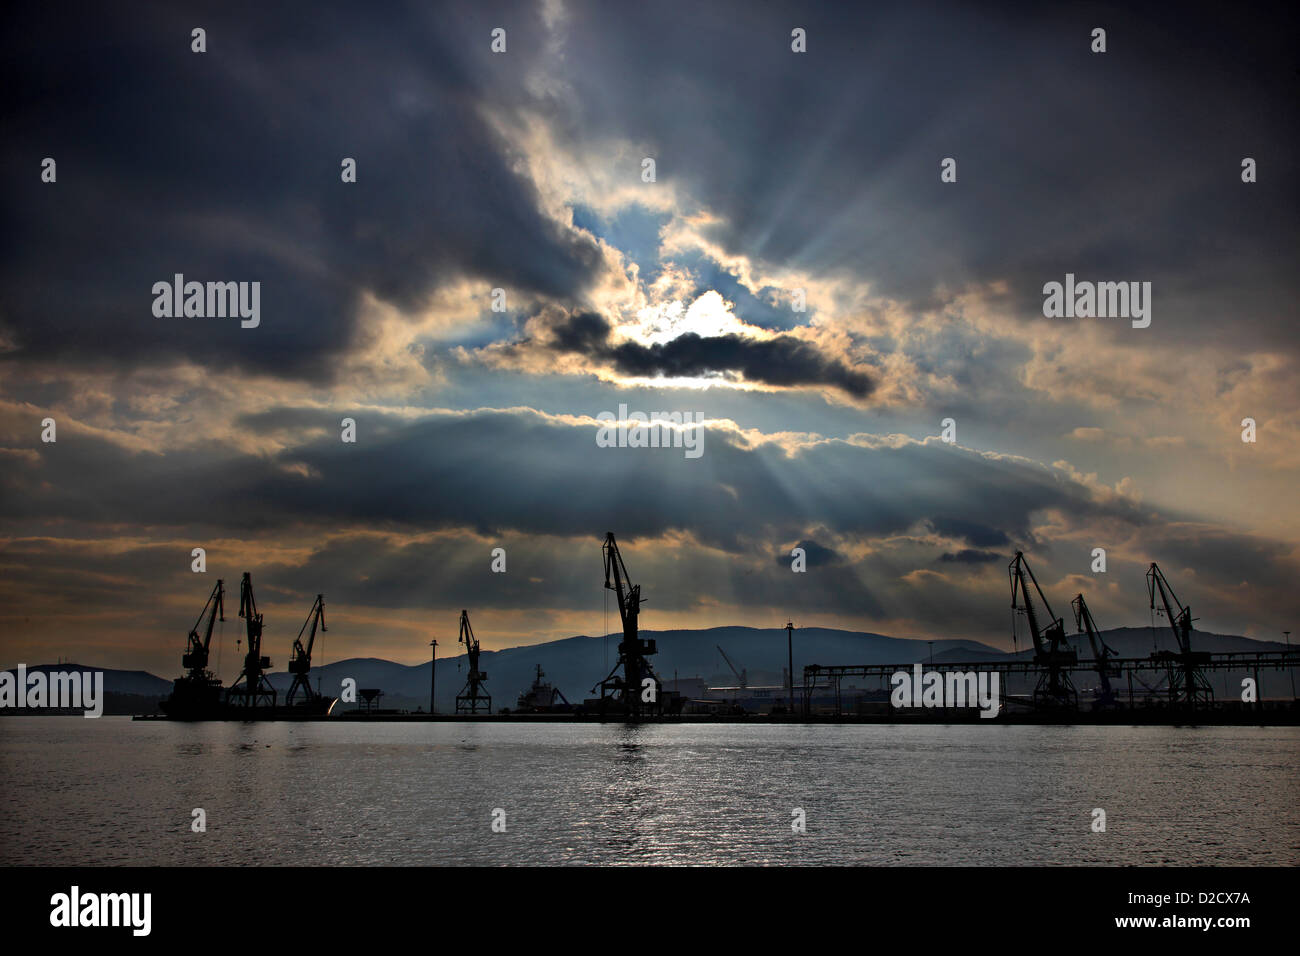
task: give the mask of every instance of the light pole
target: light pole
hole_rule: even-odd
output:
[[[789,705],[790,713],[793,714],[795,709],[792,648],[792,633],[794,626],[792,622],[788,622],[786,626],[788,641],[788,667]]]
[[[431,682],[430,715],[436,713],[436,697],[435,693],[436,683],[436,654],[437,640],[431,640],[430,645],[432,649],[431,666]]]
[[[1293,702],[1296,698],[1295,679],[1295,671],[1294,664],[1288,667],[1293,693]],[[1289,656],[1290,650],[1289,638],[1290,630],[1283,631],[1285,637]]]

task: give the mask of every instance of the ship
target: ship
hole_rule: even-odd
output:
[[[574,709],[559,689],[544,680],[545,675],[540,665],[537,665],[535,678],[530,688],[518,696],[516,708],[518,712],[531,713],[569,713]]]
[[[196,679],[188,675],[174,680],[172,695],[160,702],[160,708],[169,719],[185,721],[240,720],[288,720],[329,717],[338,698],[315,693],[298,703],[280,703],[273,699],[268,703],[265,699],[251,706],[244,703],[238,694],[232,697],[216,678]]]
[[[172,694],[160,703],[160,707],[165,714],[173,719],[190,720],[206,719],[205,715],[216,714],[224,706],[224,689],[219,681],[209,671],[198,674],[188,674],[174,680]]]

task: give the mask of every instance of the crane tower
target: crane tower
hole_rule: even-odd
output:
[[[620,709],[626,718],[663,714],[663,685],[647,659],[658,651],[654,639],[640,639],[638,627],[639,610],[642,602],[640,586],[631,583],[613,532],[608,532],[603,547],[606,588],[615,591],[624,636],[618,647],[618,660],[609,675],[599,683],[601,714]]]
[[[487,713],[491,713],[491,696],[482,687],[487,678],[487,673],[479,669],[480,645],[472,630],[467,611],[462,609],[460,618],[458,642],[465,645],[468,659],[469,672],[466,684],[456,699],[455,706],[456,713],[476,713],[481,703]]]

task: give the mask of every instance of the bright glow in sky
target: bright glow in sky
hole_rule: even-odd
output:
[[[3,43],[15,83],[7,156],[22,174],[5,197],[16,243],[0,269],[0,665],[73,657],[171,675],[206,589],[190,569],[191,548],[207,547],[209,575],[253,573],[273,627],[294,627],[322,591],[346,654],[424,660],[429,631],[469,608],[487,649],[598,631],[605,598],[599,544],[614,529],[651,601],[643,627],[836,626],[908,637],[965,637],[1008,646],[1006,563],[1023,548],[1058,610],[1083,591],[1103,627],[1147,622],[1144,570],[1157,559],[1206,630],[1275,638],[1299,616],[1300,338],[1295,332],[1296,138],[1286,83],[1294,58],[1287,32],[1230,9],[1175,19],[1108,13],[1125,50],[1093,58],[1078,23],[943,4],[944,30],[904,3],[892,15],[844,4],[800,8],[811,52],[788,51],[789,11],[754,3],[634,5],[552,0],[509,5],[510,54],[493,54],[485,30],[419,10],[352,30],[332,16],[305,33],[215,7],[205,25],[222,50],[196,57],[170,21],[85,7],[72,21],[25,4]],[[1042,287],[1065,277],[1153,283],[1154,324],[1044,318]],[[596,445],[595,415],[627,404],[632,411],[698,411],[709,423],[702,457]],[[180,272],[195,280],[260,281],[262,324],[152,315],[150,284]],[[57,182],[41,182],[32,157],[60,155]],[[485,555],[508,546],[511,573],[489,573]],[[1259,156],[1259,182],[1242,182],[1236,156]],[[815,562],[792,574],[790,550],[802,542]],[[939,161],[958,157],[959,181],[941,182]],[[339,160],[354,154],[357,182],[340,181]],[[1095,547],[1107,548],[1108,572],[1090,571]],[[339,441],[343,418],[357,422],[356,443]],[[57,444],[41,440],[44,418],[57,420]],[[1243,418],[1258,422],[1258,441],[1242,442]],[[101,121],[84,122],[88,90]]]
[[[635,321],[616,326],[616,333],[646,345],[662,344],[670,341],[685,333],[694,333],[702,337],[710,337],[733,334],[756,338],[764,337],[765,332],[740,320],[732,311],[733,304],[725,300],[717,291],[709,290],[700,295],[686,308],[680,298],[639,309]]]

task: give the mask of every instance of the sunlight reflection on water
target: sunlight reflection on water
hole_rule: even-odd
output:
[[[0,721],[0,757],[5,799],[0,824],[0,862],[46,864],[686,864],[1295,864],[1300,861],[1296,728],[825,726],[522,724],[179,724],[64,718],[13,718]],[[207,833],[190,832],[191,809],[207,811]],[[1107,810],[1107,833],[1089,829],[1094,806]],[[795,807],[807,813],[807,833],[790,830]],[[490,829],[495,808],[505,810],[506,832]]]

